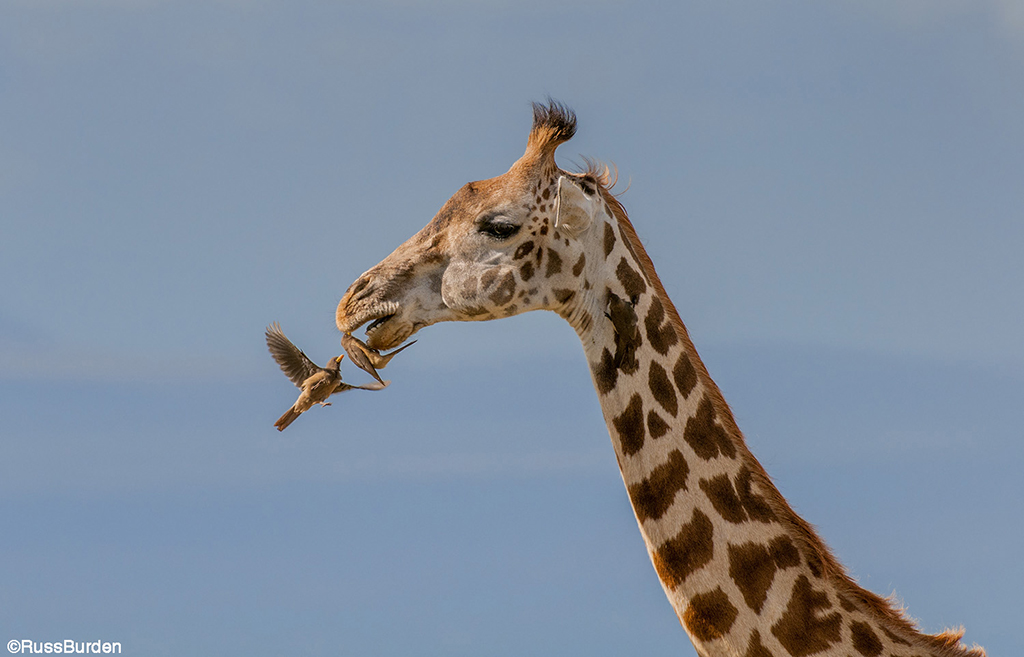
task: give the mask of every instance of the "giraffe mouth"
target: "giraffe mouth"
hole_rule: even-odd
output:
[[[374,319],[367,327],[365,331],[366,336],[369,338],[373,332],[387,322],[395,317],[394,313]]]
[[[389,349],[399,346],[415,331],[415,327],[407,321],[402,321],[400,306],[394,302],[386,302],[354,317],[350,320],[339,322],[339,328],[348,333],[353,333],[365,325],[366,344],[374,349]]]
[[[379,317],[373,320],[365,330],[366,338],[366,344],[373,349],[386,350],[397,348],[409,338],[419,327],[401,319],[396,313]]]
[[[396,317],[400,310],[399,304],[395,302],[376,303],[353,313],[348,312],[344,298],[339,305],[337,316],[337,328],[346,333],[353,333],[369,322],[366,332],[368,336],[372,332],[376,331]]]

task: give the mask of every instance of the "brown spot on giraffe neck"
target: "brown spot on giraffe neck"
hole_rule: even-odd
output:
[[[560,273],[562,270],[562,262],[561,258],[556,251],[548,248],[548,259],[545,271],[545,276],[549,278],[556,274]]]
[[[850,627],[853,646],[856,650],[866,657],[877,657],[882,651],[883,646],[881,641],[868,624],[863,622],[853,622]]]
[[[689,467],[680,450],[672,450],[666,462],[654,468],[648,477],[637,484],[628,487],[628,491],[638,520],[658,519],[670,508],[678,491],[686,490]]]
[[[771,540],[768,547],[770,553],[777,566],[781,569],[798,566],[800,562],[799,552],[790,538],[784,534]]]
[[[789,603],[782,617],[772,626],[771,631],[786,650],[794,657],[802,657],[824,650],[840,639],[841,617],[839,611],[823,615],[821,611],[831,608],[831,603],[824,592],[814,590],[808,578],[801,574],[794,583]]]
[[[662,304],[659,298],[655,295],[644,321],[649,342],[659,354],[666,355],[671,347],[677,343],[679,338],[675,330],[668,321]]]
[[[820,579],[824,577],[823,567],[823,563],[818,555],[810,554],[806,556],[806,561],[809,572],[816,578]]]
[[[764,522],[773,522],[778,518],[766,500],[753,491],[753,473],[745,464],[737,474],[735,483],[738,496],[744,508],[752,520]]]
[[[622,452],[627,456],[637,453],[642,449],[645,439],[645,431],[642,399],[639,394],[634,393],[624,411],[613,419],[613,425],[617,431]]]
[[[727,474],[722,474],[708,479],[701,479],[699,485],[711,502],[713,507],[725,521],[737,524],[747,521],[747,516]]]
[[[533,263],[528,260],[523,262],[520,268],[520,275],[521,279],[525,282],[529,281],[533,276],[535,272]]]
[[[628,263],[625,257],[622,257],[616,270],[616,276],[623,287],[627,296],[631,298],[638,297],[648,289],[643,277]]]
[[[725,473],[700,481],[699,486],[706,494],[713,507],[726,521],[736,524],[745,522],[749,519],[764,522],[772,522],[777,518],[762,497],[752,492],[751,471],[744,464],[736,475],[735,484]]]
[[[604,225],[604,240],[603,244],[604,254],[606,260],[614,248],[616,241],[615,231],[611,224],[606,222]]]
[[[652,439],[657,439],[667,434],[671,428],[669,424],[667,424],[653,409],[648,412],[647,422],[648,424],[648,431]]]
[[[579,277],[584,269],[586,262],[586,258],[585,254],[581,253],[580,256],[574,265],[573,264],[572,273],[573,277]]]
[[[687,420],[684,430],[684,438],[698,456],[706,460],[710,459],[722,454],[730,458],[735,458],[736,451],[731,439],[723,428],[715,422],[715,411],[708,397],[704,396],[698,406],[696,413]]]
[[[739,589],[747,605],[756,613],[760,613],[774,579],[777,570],[792,567],[798,565],[799,559],[796,549],[788,537],[783,535],[776,538],[767,546],[753,541],[739,545],[728,545],[729,567],[729,574]]]
[[[743,657],[774,657],[771,651],[766,648],[761,641],[761,639],[759,631],[755,629],[751,634],[748,644],[747,650]]]
[[[611,391],[616,387],[618,375],[618,367],[615,363],[615,359],[608,348],[604,348],[601,356],[601,360],[592,367],[596,388],[601,395],[605,395]]]
[[[655,400],[667,411],[674,417],[678,414],[678,403],[676,393],[665,369],[658,363],[652,360],[649,367],[649,387]]]
[[[673,370],[673,377],[680,394],[686,399],[697,384],[697,373],[687,353],[683,352],[680,355]]]
[[[729,545],[728,550],[730,568],[728,573],[739,589],[747,605],[754,611],[759,613],[767,597],[767,592],[774,580],[776,565],[766,547],[758,543],[750,542],[739,545]]]
[[[880,629],[893,643],[907,646],[911,645],[910,642],[898,636],[884,626],[883,625]]]
[[[730,601],[726,593],[719,587],[712,591],[695,595],[691,600],[683,616],[683,622],[692,636],[701,641],[709,641],[723,637],[730,630],[738,615],[738,610]]]
[[[557,289],[552,290],[556,301],[561,305],[566,304],[576,293],[576,291],[571,289],[555,288]]]
[[[698,509],[694,509],[690,522],[683,525],[675,536],[667,541],[653,553],[652,560],[659,576],[666,586],[673,589],[680,585],[692,573],[711,561],[714,553],[713,534],[713,525],[708,517]]]

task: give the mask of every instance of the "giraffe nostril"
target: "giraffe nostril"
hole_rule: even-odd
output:
[[[372,288],[370,285],[371,279],[367,277],[362,277],[351,286],[348,293],[354,301],[359,301],[365,299],[372,292]]]

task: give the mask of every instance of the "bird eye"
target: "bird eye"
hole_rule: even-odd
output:
[[[482,233],[499,240],[505,240],[515,235],[520,230],[520,226],[502,216],[492,216],[483,218],[479,221],[478,230]]]

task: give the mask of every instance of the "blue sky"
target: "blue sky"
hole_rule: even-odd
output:
[[[122,641],[126,654],[554,655],[694,654],[659,588],[634,523],[578,341],[560,318],[539,313],[497,322],[432,327],[387,370],[394,383],[385,393],[350,393],[278,434],[271,425],[297,394],[266,354],[262,329],[273,321],[320,363],[340,352],[333,311],[348,284],[424,224],[462,183],[501,174],[523,151],[532,101],[551,95],[576,109],[580,131],[558,154],[565,168],[593,156],[618,166],[624,203],[712,374],[723,388],[753,449],[797,510],[814,523],[861,583],[882,595],[895,591],[929,632],[960,624],[993,655],[1024,652],[1019,632],[1024,454],[1024,257],[1024,9],[1011,0],[844,2],[480,2],[213,2],[15,0],[0,7],[0,429],[0,639]]]

